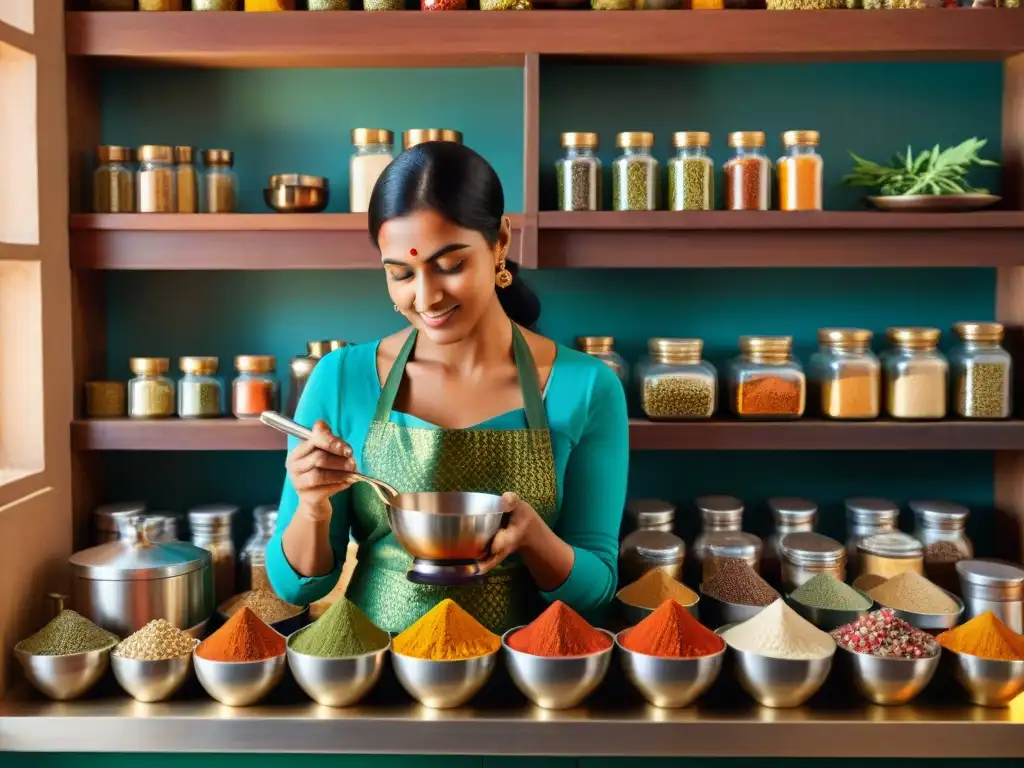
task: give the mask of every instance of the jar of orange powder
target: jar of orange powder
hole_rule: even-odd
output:
[[[275,377],[276,361],[272,355],[240,355],[235,357],[235,366],[238,374],[232,385],[232,413],[238,418],[258,418],[264,410],[278,410],[278,385]]]
[[[779,187],[779,206],[781,211],[800,211],[823,210],[823,160],[816,150],[820,139],[820,132],[811,130],[792,130],[782,134],[782,141],[787,153],[778,160],[776,167]]]

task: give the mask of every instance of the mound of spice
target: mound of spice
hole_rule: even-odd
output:
[[[726,559],[721,561],[713,577],[702,586],[703,593],[722,602],[752,606],[768,606],[779,599],[779,594],[744,561],[737,559]]]
[[[835,652],[836,644],[832,637],[803,618],[779,599],[750,619],[734,626],[722,633],[722,637],[733,649],[752,653],[771,658],[793,660],[811,660],[829,657]]]
[[[853,652],[879,657],[905,659],[928,658],[933,657],[939,653],[939,647],[934,638],[926,632],[917,629],[894,615],[891,609],[886,608],[870,613],[854,622],[835,629],[830,633],[838,645]]]
[[[809,580],[796,589],[791,595],[793,599],[805,606],[822,609],[845,611],[860,611],[869,609],[872,602],[856,590],[828,573],[820,573]]]
[[[883,606],[897,610],[931,615],[956,613],[959,609],[957,603],[937,585],[913,571],[904,571],[870,590],[869,595],[877,602]]]
[[[371,653],[386,647],[390,641],[388,633],[378,627],[354,604],[344,597],[337,601],[314,623],[302,631],[291,640],[291,648],[298,653],[325,658],[344,658]]]
[[[855,588],[867,593],[870,595],[871,591],[876,587],[884,583],[888,579],[877,574],[863,574],[854,580],[853,585]]]
[[[937,642],[943,647],[954,652],[987,659],[1010,661],[1024,660],[1024,636],[1017,634],[989,610],[962,625],[937,635]]]
[[[44,656],[61,656],[110,648],[117,644],[119,640],[117,636],[99,627],[73,610],[64,609],[40,630],[19,643],[16,648],[26,653]]]
[[[129,659],[151,661],[168,660],[190,655],[198,644],[197,640],[186,632],[178,629],[164,619],[156,619],[148,623],[142,628],[119,643],[113,651],[113,655]]]
[[[394,653],[414,658],[443,661],[470,659],[496,652],[500,647],[500,638],[487,629],[451,599],[446,598],[394,639],[392,647]]]
[[[507,643],[511,649],[531,655],[549,657],[571,657],[588,655],[607,650],[612,647],[613,641],[607,634],[594,628],[573,610],[561,601],[555,601],[531,623],[509,636]]]
[[[665,600],[652,614],[621,635],[620,644],[626,649],[646,655],[667,658],[692,658],[710,655],[720,651],[726,646],[721,637],[705,627],[675,600]]]
[[[242,607],[219,629],[196,648],[196,655],[206,660],[224,662],[248,662],[265,660],[284,654],[286,650],[286,639],[264,622],[249,607]]]
[[[227,617],[233,616],[244,607],[248,607],[264,622],[271,624],[292,618],[302,612],[303,608],[288,603],[282,600],[270,590],[264,589],[254,589],[234,596],[226,602],[220,611]]]
[[[673,600],[684,606],[693,605],[698,599],[698,595],[686,586],[663,571],[655,569],[647,572],[637,580],[622,588],[616,595],[619,600],[629,605],[653,609],[658,608],[667,600]]]

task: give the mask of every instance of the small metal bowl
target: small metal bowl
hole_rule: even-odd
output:
[[[15,656],[21,665],[26,677],[34,687],[49,698],[59,701],[73,700],[83,695],[101,679],[108,668],[111,649],[117,644],[115,643],[103,649],[67,655],[40,655],[28,653],[15,646]]]
[[[264,200],[269,207],[278,212],[287,213],[315,213],[322,212],[327,206],[329,202],[329,189],[320,187],[306,186],[277,186],[264,189]]]
[[[976,705],[991,707],[1005,707],[1024,690],[1024,660],[1010,661],[987,659],[946,650],[954,663],[954,675],[958,682],[967,692],[971,702]]]
[[[291,646],[292,640],[305,629],[300,629],[288,638],[287,658],[289,667],[296,681],[305,693],[318,704],[331,707],[346,707],[356,703],[369,693],[380,678],[390,643],[384,648],[354,657],[333,658],[313,656],[295,651]]]
[[[701,614],[705,625],[712,628],[716,628],[729,624],[741,623],[752,618],[765,609],[768,606],[752,606],[721,601],[706,594],[701,589],[700,596]]]
[[[111,654],[111,666],[115,677],[120,686],[137,701],[149,703],[163,701],[171,697],[187,680],[192,668],[192,654],[170,659],[153,661],[126,658]]]
[[[445,661],[420,659],[402,655],[392,652],[391,657],[396,676],[404,689],[415,699],[425,706],[436,709],[443,709],[457,707],[469,701],[487,682],[495,668],[498,652],[494,652],[470,659]]]
[[[881,705],[900,705],[908,703],[924,690],[933,678],[940,662],[941,652],[932,657],[911,659],[880,657],[855,652],[840,646],[842,663],[850,669],[855,686],[860,694],[873,703]]]
[[[725,656],[725,646],[721,651],[707,656],[691,658],[663,658],[642,654],[625,648],[620,641],[621,631],[616,637],[622,667],[627,678],[640,692],[649,703],[661,708],[680,708],[688,706],[712,686],[720,674]]]
[[[211,697],[226,706],[241,707],[256,703],[266,696],[280,681],[286,669],[286,653],[265,660],[250,662],[227,662],[206,660],[193,652],[194,664],[199,682]]]
[[[599,686],[607,674],[614,645],[614,636],[606,630],[599,630],[609,638],[609,648],[586,656],[568,657],[548,657],[529,654],[511,648],[507,643],[508,638],[523,627],[519,626],[510,630],[502,636],[502,646],[505,651],[509,672],[517,688],[532,702],[541,708],[553,710],[568,709],[578,705]]]
[[[476,561],[485,557],[490,543],[501,526],[503,515],[500,496],[486,493],[454,492],[404,493],[394,498],[394,505],[387,508],[388,520],[392,531],[401,546],[415,558],[431,561]]]
[[[860,590],[855,590],[870,603],[868,608],[854,611],[819,608],[806,605],[789,595],[786,599],[787,604],[803,617],[822,630],[827,632],[854,622],[858,619],[867,615],[871,612],[874,603],[871,597]]]
[[[961,599],[948,591],[943,590],[956,604],[958,609],[955,613],[943,614],[924,614],[892,608],[893,614],[916,628],[933,633],[937,633],[955,627],[959,624],[964,612],[964,605]],[[882,604],[876,602],[880,607],[889,607]]]
[[[615,602],[618,613],[629,626],[633,626],[641,622],[654,612],[655,609],[634,605],[626,602],[616,597]],[[693,617],[699,619],[699,610],[700,596],[691,604],[683,606]]]

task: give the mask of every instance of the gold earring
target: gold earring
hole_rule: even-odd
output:
[[[498,270],[495,277],[495,283],[498,288],[505,289],[509,287],[513,281],[513,275],[506,267],[506,260],[503,256],[498,265]]]
[[[400,310],[397,304],[393,304],[393,308],[396,313],[399,312],[400,312]]]

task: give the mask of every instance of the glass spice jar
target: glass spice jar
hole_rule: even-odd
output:
[[[129,368],[136,377],[129,380],[127,387],[128,405],[128,417],[133,418],[161,418],[173,416],[175,412],[175,386],[173,381],[165,376],[169,368],[169,360],[165,358],[150,358],[136,357],[129,360]]]
[[[276,362],[274,356],[264,355],[240,355],[235,358],[235,366],[238,373],[232,384],[232,412],[238,418],[259,418],[262,412],[268,410],[277,410],[278,386],[275,378]]]
[[[711,210],[714,204],[714,165],[707,153],[711,142],[710,133],[701,131],[676,132],[673,136],[673,145],[677,150],[677,156],[671,159],[668,164],[669,196],[669,209],[675,211]]]
[[[393,159],[394,135],[389,129],[357,128],[351,131],[351,140],[354,150],[350,158],[350,212],[364,213],[368,211],[370,197],[378,178]]]
[[[177,207],[176,176],[174,166],[174,152],[172,146],[144,145],[138,148],[137,153],[139,162],[136,185],[136,210],[140,213],[176,213]]]
[[[694,540],[688,569],[687,580],[691,583],[700,583],[703,567],[703,562],[707,554],[707,543],[709,535],[720,532],[740,532],[742,529],[744,506],[741,500],[733,496],[717,494],[711,494],[695,498],[695,505],[699,512],[701,523],[701,531]]]
[[[623,520],[623,526],[627,534],[637,530],[655,530],[671,533],[674,529],[674,523],[676,515],[676,506],[670,502],[657,499],[631,499],[626,502]]]
[[[877,534],[863,539],[857,544],[858,562],[858,581],[868,576],[875,576],[888,579],[904,572],[912,572],[924,575],[924,549],[921,543],[911,535],[897,531]]]
[[[616,143],[623,153],[612,162],[612,185],[613,209],[617,211],[635,211],[654,210],[658,208],[659,188],[659,164],[652,154],[655,138],[652,132],[622,132],[617,135]]]
[[[819,414],[827,418],[842,420],[869,419],[877,418],[880,412],[881,364],[869,347],[873,335],[870,330],[851,328],[823,328],[818,331],[819,350],[811,357],[808,368],[808,376],[815,395],[810,399]]]
[[[85,383],[85,414],[87,418],[114,418],[126,416],[126,404],[127,398],[125,381],[93,381]]]
[[[878,534],[897,531],[899,512],[898,506],[889,500],[869,497],[855,497],[844,500],[847,522],[847,561],[852,564],[856,562],[858,544],[864,539]]]
[[[130,213],[135,211],[135,176],[130,166],[131,160],[131,151],[128,147],[116,146],[99,146],[97,150],[98,166],[93,175],[93,212],[98,213]]]
[[[819,533],[811,532],[798,532],[788,534],[779,541],[781,557],[781,586],[784,593],[790,593],[809,580],[822,573],[826,573],[841,581],[846,580],[846,551],[843,544]]]
[[[782,140],[786,153],[776,164],[779,188],[779,208],[783,211],[820,211],[823,207],[823,160],[816,150],[819,143],[820,135],[818,131],[808,130],[791,130],[783,133]]]
[[[174,146],[177,203],[176,210],[180,213],[198,213],[198,176],[194,160],[194,148],[190,146]]]
[[[711,418],[717,408],[717,371],[712,364],[701,359],[703,341],[699,339],[655,338],[648,341],[648,357],[638,365],[636,373],[640,395],[641,408],[649,419],[667,421]]]
[[[958,417],[975,419],[1002,419],[1011,416],[1012,357],[1002,346],[1004,327],[1001,323],[987,322],[983,323],[961,322],[954,325],[954,331],[961,341],[948,353],[954,394],[953,407]]]
[[[599,359],[614,371],[616,375],[624,385],[628,382],[628,368],[624,359],[615,352],[615,338],[608,336],[582,336],[576,338],[576,348],[580,351]]]
[[[650,570],[659,570],[678,580],[682,578],[685,556],[685,544],[681,538],[670,532],[656,530],[642,529],[628,534],[619,545],[619,584],[624,586],[637,580]]]
[[[204,177],[204,188],[203,211],[207,213],[234,213],[237,209],[237,177],[233,170],[233,153],[228,150],[211,149],[203,151],[203,160],[206,170]]]
[[[946,416],[948,381],[948,362],[936,347],[942,333],[936,328],[918,327],[894,327],[887,330],[887,335],[893,346],[884,355],[882,360],[886,386],[885,406],[889,416],[898,419],[942,419]]]
[[[768,506],[774,520],[774,533],[766,540],[762,558],[762,576],[772,584],[779,584],[782,579],[782,559],[780,540],[791,533],[808,533],[813,532],[818,512],[818,506],[814,502],[800,498],[776,497],[768,500]]]
[[[445,141],[463,144],[463,136],[461,132],[450,129],[409,129],[403,133],[403,147],[407,150],[419,144],[431,141]]]
[[[740,531],[714,532],[708,534],[706,540],[706,552],[702,562],[702,572],[701,583],[705,584],[716,574],[722,562],[726,560],[743,560],[756,572],[760,572],[760,564],[763,547],[761,539],[756,535]]]
[[[421,0],[421,11],[451,11],[466,10],[467,6],[466,0]]]
[[[260,589],[272,591],[266,571],[266,551],[275,531],[279,508],[275,505],[259,505],[253,511],[253,533],[246,542],[239,555],[239,575],[238,592]]]
[[[791,356],[793,338],[784,336],[745,336],[740,338],[740,356],[731,362],[729,380],[731,407],[735,415],[745,418],[762,419],[796,419],[803,415],[806,398],[806,378],[800,362]]]
[[[219,12],[238,11],[242,0],[192,0],[191,6],[193,11],[205,11]]]
[[[770,190],[771,166],[769,161],[762,151],[765,144],[765,134],[760,131],[742,131],[730,133],[728,141],[730,147],[735,150],[724,166],[726,187],[725,206],[726,210],[768,210],[770,206]]]
[[[974,546],[966,533],[966,524],[969,517],[969,509],[962,505],[946,501],[909,501],[909,506],[915,517],[914,536],[924,545],[924,558],[925,576],[948,591],[958,592],[960,585],[956,570],[957,562],[974,557]]]
[[[223,415],[223,387],[221,382],[216,376],[219,366],[218,357],[189,356],[181,358],[179,362],[180,369],[184,375],[178,383],[178,415],[182,418],[215,418]]]
[[[598,134],[590,132],[570,132],[561,134],[561,144],[565,151],[564,157],[555,161],[555,171],[557,182],[558,211],[600,211],[602,198],[601,180],[602,170],[601,163],[596,154],[599,144]]]

